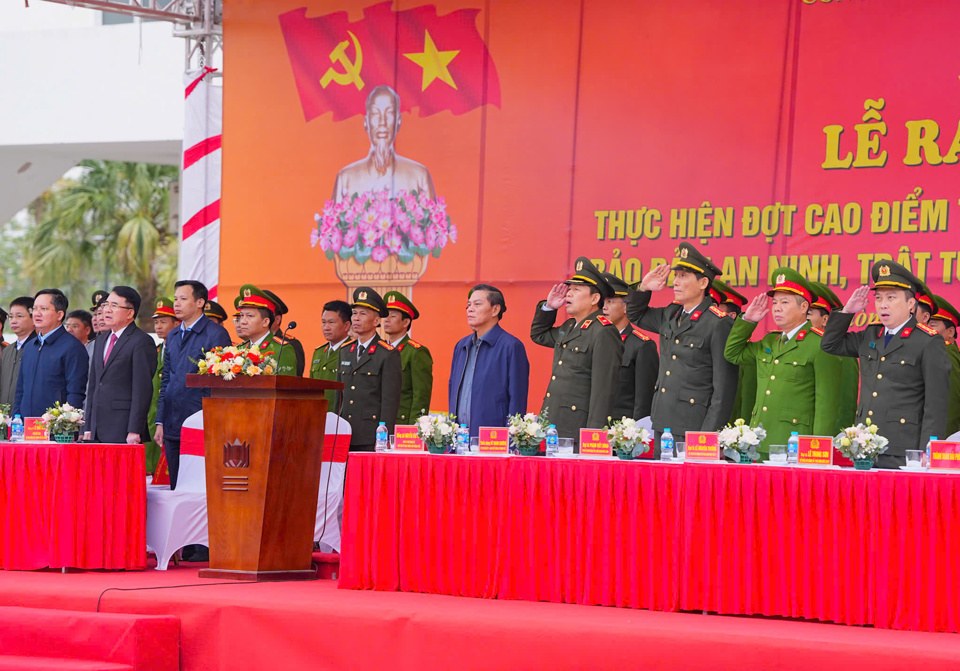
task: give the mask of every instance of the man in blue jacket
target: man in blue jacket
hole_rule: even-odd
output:
[[[467,323],[474,332],[460,340],[454,348],[448,391],[450,413],[456,415],[458,423],[468,424],[471,436],[478,436],[480,427],[504,427],[510,415],[526,413],[529,375],[529,365],[523,342],[500,327],[499,322],[506,310],[503,294],[495,287],[480,283],[469,292],[467,306]]]
[[[182,280],[175,284],[174,309],[177,319],[181,320],[180,326],[169,333],[166,339],[162,376],[157,406],[155,442],[163,448],[169,470],[171,489],[176,489],[179,464],[181,428],[185,419],[202,408],[202,398],[209,395],[209,389],[186,388],[186,375],[197,372],[197,361],[201,359],[206,351],[231,344],[230,336],[224,327],[211,320],[203,314],[204,306],[208,298],[207,288],[197,280]]]
[[[43,289],[35,295],[32,317],[38,336],[25,344],[18,377],[13,412],[23,417],[39,417],[57,402],[66,403],[78,409],[83,409],[87,383],[89,359],[84,345],[65,330],[62,325],[68,308],[68,299],[59,289]]]

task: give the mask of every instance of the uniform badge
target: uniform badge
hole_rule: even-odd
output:
[[[681,259],[685,259],[688,258],[689,250],[686,248],[682,248],[679,255]]]
[[[412,340],[413,339],[408,339],[405,344],[409,344],[412,348],[418,349],[422,347],[422,345],[416,341]]]
[[[938,335],[937,331],[926,325],[917,324],[917,328],[921,330],[930,335]]]
[[[709,308],[711,312],[712,312],[718,316],[721,317],[734,316],[727,313],[721,309],[717,306],[714,305]]]
[[[606,317],[601,315],[597,317],[597,321],[603,325],[607,326],[612,324],[610,323],[613,323]]]
[[[163,307],[163,303],[162,300],[157,302],[157,308],[159,309]]]
[[[703,311],[696,311],[691,314],[690,319],[692,321],[697,321],[701,315]],[[711,306],[714,307],[716,306]]]
[[[642,340],[647,341],[651,340],[650,339],[650,338],[644,334],[638,329],[635,326],[632,330],[633,334]]]
[[[583,262],[582,261],[578,261],[575,268],[578,272],[582,270],[583,266]]]
[[[779,285],[783,284],[786,280],[786,276],[785,274],[781,274],[777,276],[776,280],[776,284]]]
[[[358,295],[358,299],[361,300],[367,300],[367,292],[363,291],[361,291]]]
[[[889,277],[891,274],[891,268],[887,265],[882,265],[879,269],[879,277]]]
[[[581,329],[585,329],[588,328],[592,321],[593,320],[588,319],[584,321],[585,322],[581,325]]]
[[[621,334],[621,337],[622,341],[626,341],[627,338],[629,334],[623,333],[625,334]]]
[[[250,289],[249,288],[244,290],[244,298],[248,298],[251,297],[252,293]]]
[[[811,331],[822,337],[824,335],[824,331],[823,330],[816,327],[811,327]]]
[[[766,347],[765,349],[764,347],[766,355],[767,354],[771,354],[772,353],[772,349],[768,347]]]
[[[901,338],[905,338],[909,337],[909,336],[912,331],[912,327],[908,327],[903,329],[901,333]],[[918,323],[918,327],[921,326]]]
[[[377,345],[371,345],[367,351],[367,353],[371,355],[375,352],[376,346]]]
[[[874,342],[870,342],[869,344],[869,348],[871,349],[875,349],[876,347],[876,343]]]
[[[353,346],[351,346],[350,351],[352,353],[354,353],[356,349],[356,344],[355,342]]]
[[[797,333],[796,338],[797,341],[801,341],[804,340],[807,332],[805,330],[801,330],[801,331]]]

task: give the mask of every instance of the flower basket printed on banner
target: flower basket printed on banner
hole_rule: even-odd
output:
[[[742,418],[738,418],[732,425],[728,425],[719,432],[719,443],[724,455],[735,462],[740,463],[752,463],[759,459],[758,445],[766,438],[766,431],[761,424],[751,428]]]
[[[418,438],[423,441],[430,453],[435,454],[442,454],[450,452],[455,442],[457,425],[452,416],[447,413],[431,413],[419,417],[416,424],[417,428]]]
[[[651,449],[652,433],[632,418],[623,417],[607,427],[607,435],[609,444],[619,458],[629,460],[646,453]]]
[[[218,347],[204,353],[204,358],[196,362],[198,367],[198,374],[219,376],[228,381],[240,375],[251,377],[262,375],[275,375],[277,371],[277,360],[271,356],[273,351],[262,351],[255,347],[247,346],[230,346],[226,347]]]

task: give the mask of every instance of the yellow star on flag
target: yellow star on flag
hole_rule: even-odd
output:
[[[439,51],[428,31],[425,31],[425,40],[424,51],[420,53],[405,53],[404,56],[423,68],[422,83],[422,92],[436,79],[443,81],[456,90],[457,87],[447,67],[452,60],[459,54],[460,50],[450,51]]]

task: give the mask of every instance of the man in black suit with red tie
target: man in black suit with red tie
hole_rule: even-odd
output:
[[[153,392],[153,379],[157,364],[156,350],[152,338],[137,327],[134,321],[140,308],[141,298],[137,291],[128,286],[116,286],[104,302],[104,323],[109,330],[98,337],[93,352],[87,389],[85,412],[85,438],[96,442],[137,444],[149,441],[147,419]]]

